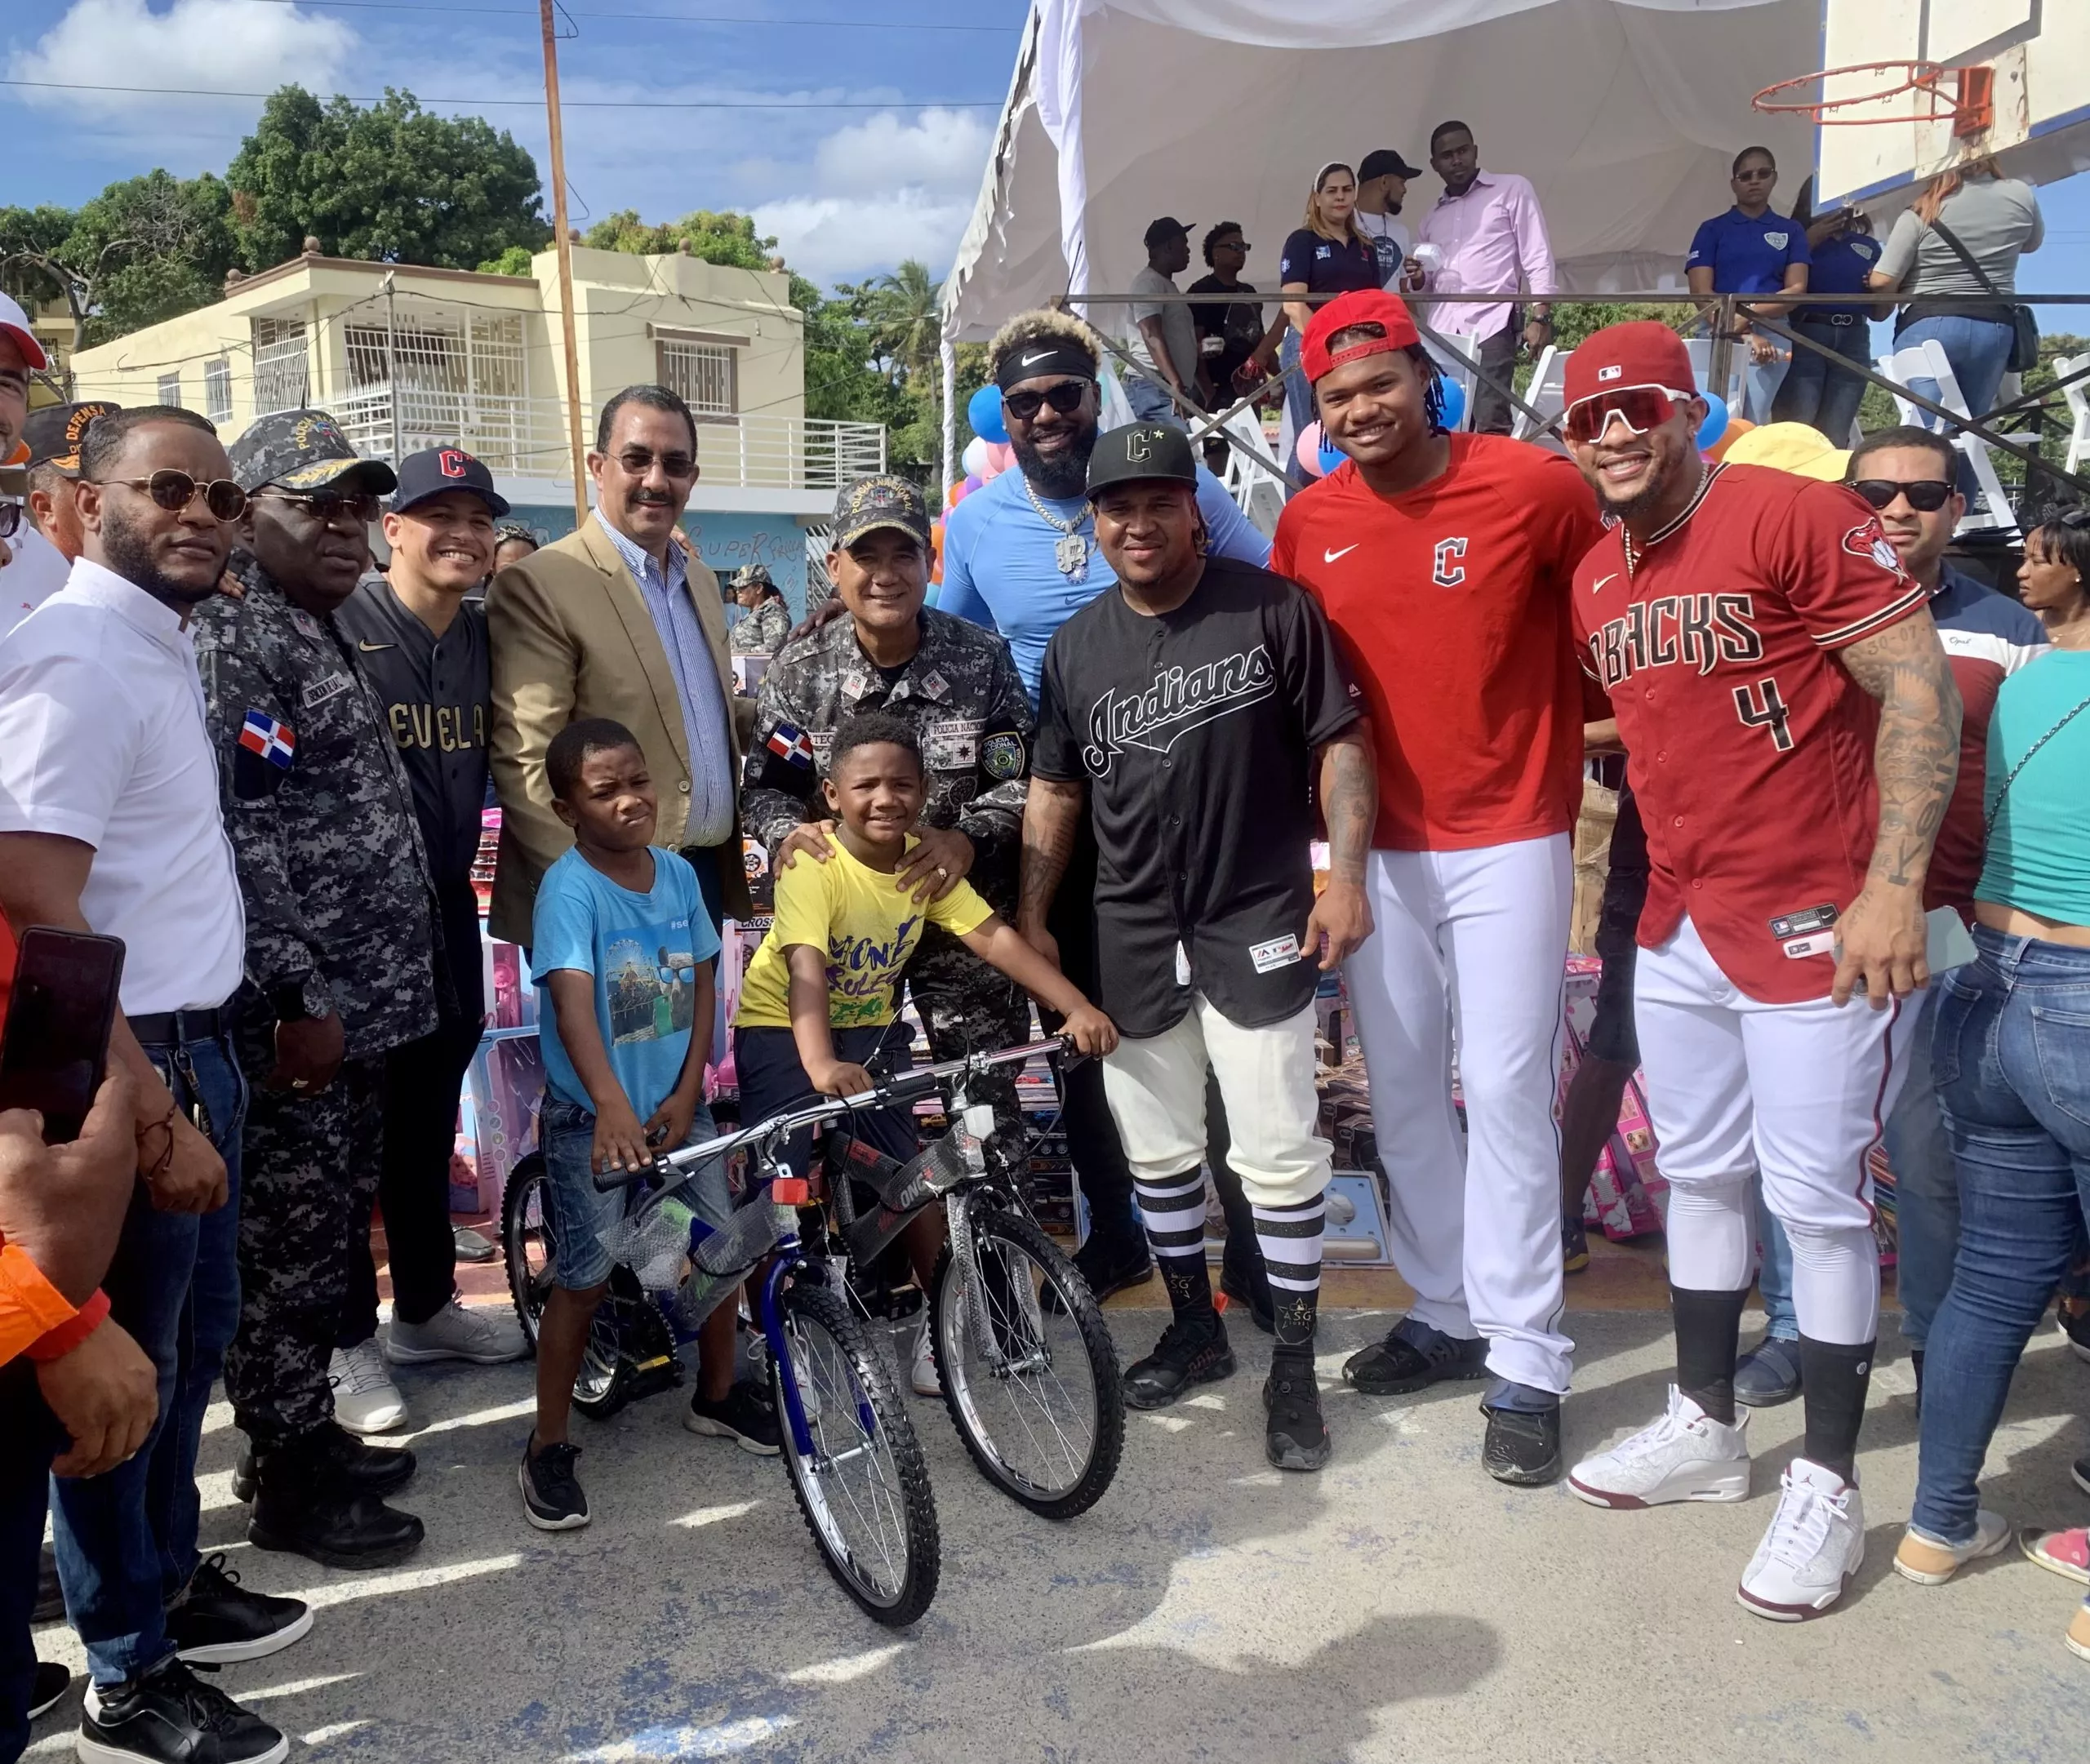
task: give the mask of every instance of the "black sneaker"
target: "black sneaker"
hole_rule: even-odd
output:
[[[1776,1406],[1802,1394],[1803,1377],[1798,1341],[1766,1335],[1755,1349],[1741,1357],[1736,1365],[1734,1380],[1735,1401],[1750,1407]]]
[[[1171,1405],[1195,1384],[1216,1381],[1230,1375],[1236,1367],[1223,1324],[1215,1313],[1207,1322],[1174,1319],[1166,1326],[1151,1353],[1127,1368],[1123,1380],[1123,1400],[1128,1407],[1142,1410],[1158,1409]]]
[[[1317,1383],[1311,1360],[1295,1361],[1275,1358],[1262,1391],[1267,1412],[1265,1443],[1270,1463],[1282,1470],[1310,1472],[1320,1470],[1329,1460],[1332,1446],[1322,1412]]]
[[[415,1475],[418,1462],[411,1450],[372,1446],[331,1420],[319,1429],[344,1478],[356,1491],[381,1497],[404,1486]],[[232,1489],[236,1501],[250,1502],[255,1498],[257,1481],[254,1451],[251,1442],[240,1452],[233,1473]]]
[[[1483,1451],[1483,1467],[1494,1480],[1514,1486],[1540,1486],[1557,1480],[1562,1473],[1560,1410],[1534,1411],[1492,1407],[1482,1405],[1487,1423]]]
[[[1274,1305],[1266,1279],[1252,1282],[1242,1278],[1232,1268],[1222,1264],[1220,1290],[1230,1300],[1247,1305],[1252,1326],[1264,1334],[1274,1334]]]
[[[281,1764],[289,1754],[289,1742],[278,1730],[243,1709],[180,1660],[171,1659],[140,1677],[110,1687],[91,1686],[87,1692],[76,1753],[83,1764]]]
[[[544,1446],[533,1455],[527,1446],[518,1471],[518,1480],[525,1505],[526,1517],[533,1527],[545,1531],[574,1529],[586,1526],[592,1518],[588,1502],[574,1473],[574,1461],[580,1454],[580,1449],[564,1442]]]
[[[60,1620],[67,1615],[63,1591],[51,1545],[44,1544],[40,1552],[37,1593],[30,1618],[33,1625]]]
[[[1563,1218],[1562,1229],[1563,1270],[1567,1274],[1585,1271],[1590,1264],[1590,1255],[1585,1228],[1581,1218]]]
[[[2066,1335],[2076,1357],[2090,1362],[2090,1301],[2064,1298],[2057,1304],[2057,1322],[2062,1332]]]
[[[2087,1455],[2074,1461],[2071,1468],[2071,1477],[2077,1486],[2086,1495],[2090,1495],[2090,1455]]]
[[[62,1700],[69,1688],[73,1675],[67,1667],[55,1662],[38,1660],[35,1664],[32,1691],[25,1717],[33,1721],[49,1711]]]
[[[226,1557],[220,1552],[200,1561],[185,1590],[166,1612],[165,1629],[180,1658],[192,1664],[236,1663],[266,1657],[295,1643],[311,1630],[313,1619],[309,1607],[301,1601],[271,1596],[242,1588],[238,1572],[225,1569]]]
[[[1438,1382],[1471,1380],[1487,1377],[1486,1337],[1461,1340],[1406,1317],[1382,1340],[1352,1356],[1343,1366],[1343,1378],[1363,1394],[1399,1395],[1421,1391]]]
[[[1093,1234],[1071,1257],[1099,1304],[1116,1292],[1147,1282],[1154,1272],[1151,1255],[1144,1239],[1128,1245],[1114,1242]],[[1057,1294],[1048,1286],[1043,1295],[1047,1310],[1057,1310]]]
[[[707,1402],[700,1392],[693,1394],[683,1422],[686,1429],[695,1434],[733,1439],[743,1450],[758,1455],[776,1455],[780,1454],[781,1437],[777,1414],[749,1381],[736,1381],[723,1400]]]

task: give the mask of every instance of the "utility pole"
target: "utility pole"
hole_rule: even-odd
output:
[[[571,247],[555,41],[554,0],[539,0],[549,124],[549,140],[567,398],[567,410],[576,527],[585,524],[587,514],[585,452]]]
[[[395,468],[402,456],[402,447],[399,375],[397,349],[395,307],[396,271],[388,267],[382,281],[386,303],[387,332],[387,385],[391,434],[391,463]]]

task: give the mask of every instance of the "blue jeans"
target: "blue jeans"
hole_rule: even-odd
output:
[[[1883,1131],[1884,1147],[1895,1178],[1897,1236],[1897,1292],[1903,1309],[1902,1335],[1914,1349],[1923,1349],[1950,1282],[1959,1229],[1959,1183],[1941,1119],[1931,1061],[1932,1038],[1936,1028],[1939,988],[1934,984],[1924,998],[1910,1047],[1907,1077]],[[1792,1302],[1791,1250],[1781,1225],[1763,1205],[1759,1190],[1758,1225],[1763,1259],[1757,1277],[1767,1315],[1768,1336],[1794,1340],[1799,1333]]]
[[[52,1479],[55,1545],[70,1621],[84,1644],[95,1682],[110,1686],[154,1667],[171,1652],[162,1621],[164,1603],[185,1586],[195,1567],[200,1504],[194,1473],[204,1414],[241,1310],[236,1253],[240,1141],[248,1092],[229,1037],[144,1049],[185,1113],[200,1110],[209,1137],[227,1166],[230,1197],[217,1211],[201,1215],[156,1211],[140,1187],[134,1196],[104,1288],[113,1316],[153,1362],[158,1371],[158,1415],[142,1449],[121,1467],[91,1479]]]
[[[1975,927],[1979,960],[1944,976],[1932,1046],[1941,1108],[1959,1175],[1963,1228],[1951,1287],[1934,1322],[1928,1344],[1914,1525],[1934,1539],[1958,1544],[1976,1534],[1978,1478],[2019,1357],[2070,1265],[2080,1222],[2090,1207],[2090,951]]]
[[[1177,411],[1166,388],[1128,369],[1122,377],[1122,384],[1129,405],[1136,418],[1142,421],[1163,424],[1187,432],[1188,423]]]
[[[571,1291],[588,1291],[607,1282],[615,1263],[604,1237],[625,1214],[627,1189],[598,1190],[594,1181],[593,1145],[597,1117],[588,1109],[546,1093],[540,1113],[540,1138],[547,1173],[546,1202],[556,1251],[553,1275],[556,1286]],[[733,1210],[723,1162],[716,1159],[706,1162],[678,1184],[678,1193],[696,1214],[715,1229],[724,1225]],[[699,1103],[685,1144],[695,1144],[718,1136],[708,1104]]]
[[[1769,361],[1759,363],[1750,357],[1746,342],[1737,342],[1745,371],[1745,408],[1742,414],[1751,422],[1760,425],[1773,420],[1772,412],[1794,354],[1790,345],[1779,340],[1774,341],[1775,352]]]
[[[0,1437],[7,1444],[0,1454],[0,1761],[19,1759],[30,1737],[26,1717],[37,1659],[31,1637],[31,1618],[37,1592],[38,1564],[47,1508],[50,1463],[65,1443],[65,1436],[41,1397],[33,1362],[20,1355],[0,1369]]]
[[[1979,421],[1995,403],[2014,340],[2014,326],[2008,322],[1961,316],[1944,316],[1918,319],[1895,334],[1896,349],[1910,348],[1932,338],[1940,342],[1970,415]],[[1970,464],[1963,456],[1957,464],[1958,489],[1972,500],[1980,491]],[[1938,383],[1925,376],[1910,380],[1907,389],[1934,402],[1941,402]],[[1943,420],[1919,409],[1915,420],[1925,427],[1944,429]]]
[[[1772,405],[1772,420],[1799,422],[1816,428],[1839,447],[1848,446],[1867,384],[1865,380],[1804,348],[1794,348],[1790,366]],[[1794,331],[1836,352],[1844,358],[1870,367],[1870,326],[1862,317],[1853,315],[1849,324],[1835,324],[1829,318],[1795,315],[1791,324]]]

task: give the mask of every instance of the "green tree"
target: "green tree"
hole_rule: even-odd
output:
[[[477,273],[527,278],[531,274],[534,253],[527,246],[514,245],[508,247],[496,257],[481,262],[476,265]]]
[[[276,91],[229,169],[233,229],[242,266],[257,271],[296,256],[309,234],[327,255],[469,269],[514,246],[540,247],[548,238],[535,161],[511,136],[476,117],[447,118],[425,112],[411,94],[389,89],[380,102],[364,109],[339,96],[324,103],[298,86]]]
[[[776,268],[776,240],[758,234],[751,217],[732,211],[696,211],[675,221],[653,225],[644,224],[635,209],[616,211],[589,228],[581,242],[589,247],[642,255],[668,255],[687,247],[689,254],[709,264],[762,271]]]

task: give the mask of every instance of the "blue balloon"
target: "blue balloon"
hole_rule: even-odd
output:
[[[1696,433],[1696,442],[1701,451],[1710,449],[1716,444],[1725,433],[1730,422],[1730,414],[1726,402],[1719,394],[1709,392],[1703,394],[1709,412]]]
[[[977,389],[968,402],[967,415],[972,433],[991,444],[1006,443],[1009,438],[1003,413],[1001,392],[998,387],[990,384]]]
[[[1447,374],[1440,380],[1443,423],[1447,431],[1458,430],[1466,411],[1467,399],[1463,383]]]
[[[1323,478],[1331,474],[1346,461],[1349,455],[1327,438],[1324,432],[1319,447],[1318,458],[1319,472]]]

